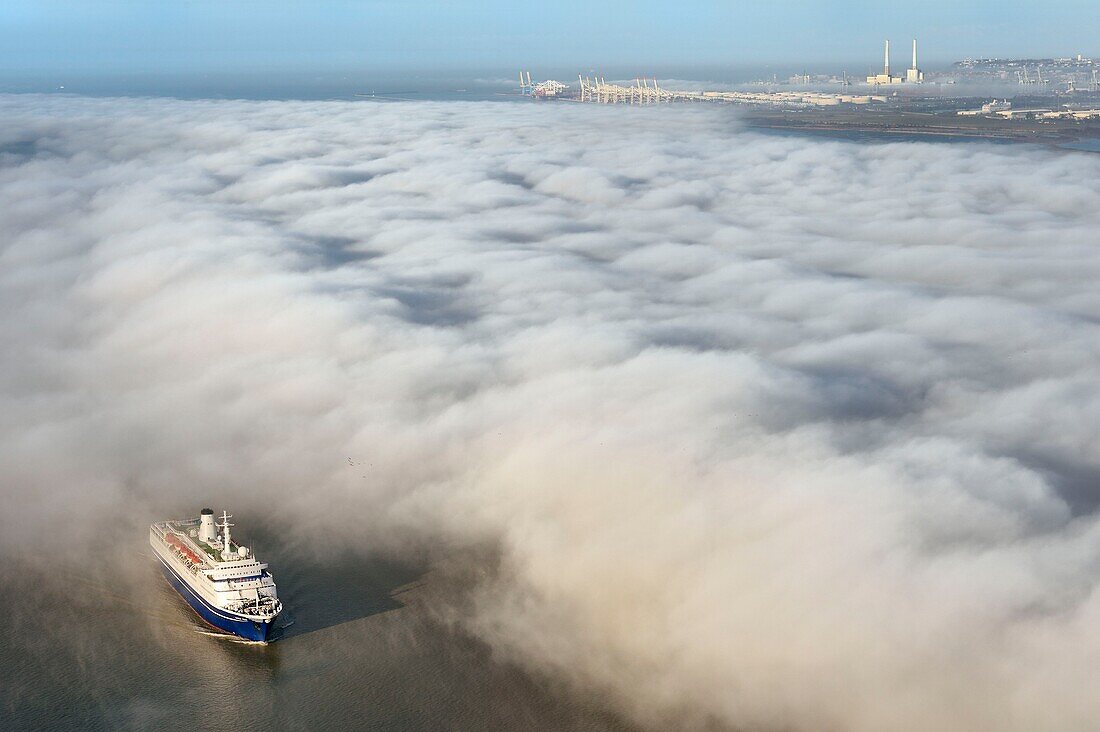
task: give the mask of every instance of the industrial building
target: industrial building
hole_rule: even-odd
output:
[[[960,110],[956,111],[956,115],[961,116],[991,116],[1012,109],[1012,104],[1009,100],[1005,99],[999,101],[995,99],[990,102],[983,104],[982,108],[975,110]]]
[[[904,81],[902,77],[892,76],[890,69],[890,40],[885,40],[884,66],[884,70],[882,74],[872,75],[867,77],[867,83],[873,85],[884,85],[899,84]]]
[[[890,68],[890,40],[885,40],[884,67],[883,73],[867,76],[865,81],[872,86],[889,85],[905,83],[923,83],[924,75],[917,65],[917,43],[914,38],[912,49],[912,67],[906,70],[906,76],[892,76]]]
[[[924,77],[923,71],[919,70],[917,56],[917,41],[913,38],[912,45],[912,66],[906,72],[906,83],[923,83]]]

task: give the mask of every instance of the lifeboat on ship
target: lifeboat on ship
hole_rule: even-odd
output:
[[[166,542],[190,562],[197,565],[202,563],[201,558],[190,549],[183,541],[181,537],[176,534],[168,534],[165,538]]]

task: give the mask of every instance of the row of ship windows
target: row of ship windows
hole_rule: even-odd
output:
[[[222,581],[236,581],[238,582],[259,580],[268,575],[265,572],[264,574],[245,577],[229,577],[216,580],[212,579],[211,581],[217,582]]]

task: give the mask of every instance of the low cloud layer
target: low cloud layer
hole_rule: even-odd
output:
[[[1099,715],[1100,579],[1100,157],[1012,146],[933,144],[862,145],[750,134],[726,108],[613,109],[531,104],[204,102],[24,97],[0,97],[0,466],[0,551],[14,557],[62,526],[72,541],[93,541],[98,519],[113,515],[170,516],[212,496],[240,512],[259,511],[331,551],[383,546],[441,553],[476,543],[499,547],[500,566],[473,587],[460,620],[508,659],[603,692],[619,711],[660,728],[720,723],[747,729],[849,730],[1092,729]]]

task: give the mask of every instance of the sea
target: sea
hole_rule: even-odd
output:
[[[286,608],[275,641],[265,645],[243,641],[207,626],[164,579],[147,544],[147,532],[132,527],[113,536],[117,542],[86,553],[81,561],[8,559],[0,573],[0,730],[414,730],[630,730],[598,694],[561,686],[561,682],[504,661],[441,612],[439,570],[378,555],[344,555],[327,560],[266,535],[259,543],[258,557],[270,564]]]

